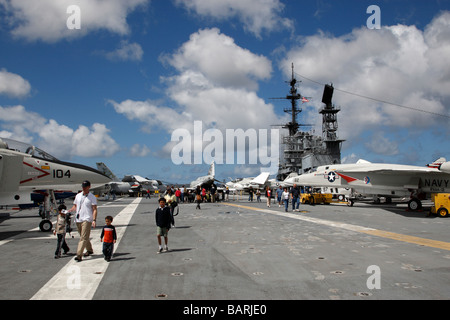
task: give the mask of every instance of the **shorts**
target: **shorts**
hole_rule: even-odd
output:
[[[158,227],[157,228],[157,236],[162,236],[167,237],[169,229],[170,228]]]

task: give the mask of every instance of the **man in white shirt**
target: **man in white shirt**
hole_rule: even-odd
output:
[[[91,185],[89,181],[84,181],[82,184],[82,192],[78,193],[75,198],[73,206],[69,211],[75,213],[77,228],[80,235],[80,238],[77,251],[77,254],[75,258],[76,261],[82,261],[84,249],[86,249],[86,253],[84,253],[84,256],[88,256],[94,253],[93,252],[92,245],[90,241],[90,235],[91,227],[96,228],[97,208],[97,199],[93,194],[89,192]]]

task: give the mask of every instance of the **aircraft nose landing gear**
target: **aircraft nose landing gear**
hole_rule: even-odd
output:
[[[52,230],[53,226],[51,221],[46,219],[45,219],[41,221],[39,225],[39,229],[43,232],[50,232]]]
[[[41,209],[40,214],[42,218],[42,220],[39,224],[39,229],[43,232],[48,232],[52,231],[53,225],[50,219],[51,219],[51,213],[53,210],[56,214],[57,210],[56,199],[53,190],[47,190],[45,193],[43,206]]]

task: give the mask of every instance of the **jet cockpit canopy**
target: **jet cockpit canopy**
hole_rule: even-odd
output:
[[[38,148],[32,145],[27,143],[21,142],[6,138],[1,138],[0,136],[0,148],[7,149],[19,152],[28,154],[34,157],[50,161],[59,161],[57,158]]]

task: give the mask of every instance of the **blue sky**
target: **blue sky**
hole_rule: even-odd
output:
[[[269,98],[285,96],[289,91],[285,81],[290,79],[290,64],[294,63],[301,93],[313,99],[302,107],[300,122],[315,124],[315,133],[321,133],[320,110],[323,84],[332,82],[336,90],[332,101],[342,109],[338,116],[340,138],[344,139],[342,158],[344,162],[354,162],[360,158],[375,162],[424,165],[442,156],[450,159],[449,141],[450,135],[450,0],[413,1],[399,0],[386,1],[213,0],[108,0],[0,0],[0,136],[32,143],[64,160],[95,166],[95,162],[103,161],[120,177],[126,174],[137,174],[170,182],[188,182],[207,172],[209,164],[174,165],[171,155],[171,134],[179,128],[192,133],[194,121],[202,121],[204,130],[214,128],[225,134],[226,129],[274,130],[271,125],[287,122],[283,109],[289,106],[288,102]],[[245,165],[225,163],[216,166],[218,179],[256,175],[262,165]],[[365,13],[370,4],[380,7],[381,29],[369,29],[366,23],[371,14]],[[67,13],[69,5],[77,5],[80,10],[80,29],[69,29],[66,24],[73,12]],[[398,104],[406,108],[362,98],[344,91]]]

